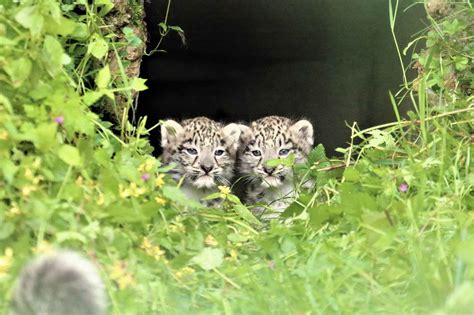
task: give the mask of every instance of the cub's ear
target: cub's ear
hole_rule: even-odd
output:
[[[313,134],[313,127],[311,123],[307,120],[299,120],[290,127],[290,132],[293,138],[298,141],[302,141],[306,143],[305,147],[308,146],[308,152],[313,143],[314,143]]]
[[[241,130],[238,124],[232,123],[227,125],[222,129],[222,134],[226,143],[230,146],[232,150],[236,150],[238,146],[239,142],[239,139],[241,135]]]
[[[184,130],[182,126],[177,122],[173,120],[167,120],[162,123],[161,128],[161,145],[163,148],[167,146],[176,141],[178,137],[182,134]]]
[[[238,125],[241,131],[240,138],[242,141],[242,142],[246,143],[246,142],[250,141],[253,135],[252,130],[249,126],[241,124]]]

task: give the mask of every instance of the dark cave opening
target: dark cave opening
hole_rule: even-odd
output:
[[[305,0],[296,2],[283,0],[210,1],[197,0],[185,2],[171,2],[167,25],[179,25],[185,32],[186,46],[176,32],[171,32],[164,38],[160,49],[165,50],[144,58],[141,67],[141,77],[146,78],[149,89],[140,94],[136,116],[148,116],[147,126],[155,125],[160,119],[179,119],[204,116],[227,122],[235,121],[246,122],[268,115],[279,115],[297,118],[305,117],[314,124],[316,143],[323,143],[329,154],[334,154],[334,149],[343,146],[349,141],[350,131],[346,124],[356,121],[361,128],[377,125],[395,119],[387,91],[397,92],[402,81],[402,72],[389,26],[388,1]],[[415,32],[422,28],[423,7],[415,7],[398,16],[396,29],[400,47],[404,47]],[[153,1],[145,3],[146,21],[149,34],[148,51],[158,43],[160,37],[158,24],[164,20],[167,1]],[[159,127],[152,131],[150,138],[156,154],[160,154]],[[401,8],[410,5],[408,0],[402,2]]]

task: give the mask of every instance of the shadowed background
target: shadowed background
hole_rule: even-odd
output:
[[[179,119],[203,115],[222,121],[247,121],[273,114],[297,118],[305,117],[312,121],[315,129],[316,143],[323,143],[331,155],[336,147],[343,146],[349,141],[350,131],[345,124],[357,121],[362,128],[393,120],[394,116],[387,91],[397,92],[402,81],[402,73],[390,30],[388,0],[353,1],[341,0],[222,0],[218,1],[189,0],[172,2],[167,24],[180,26],[185,32],[187,45],[183,45],[179,36],[172,32],[165,38],[160,48],[167,51],[144,58],[141,68],[141,77],[147,78],[148,90],[140,94],[137,116],[148,115],[148,127],[165,118]],[[422,28],[423,8],[419,5],[397,16],[396,32],[402,49],[410,41],[411,35]],[[145,4],[149,37],[148,50],[155,46],[160,38],[158,24],[164,20],[167,2],[154,0]],[[156,154],[160,154],[159,143],[159,130],[155,128],[150,137]],[[407,7],[411,1],[401,1],[401,8]]]

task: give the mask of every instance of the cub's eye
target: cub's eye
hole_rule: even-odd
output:
[[[279,151],[279,155],[281,156],[285,156],[289,154],[290,150],[288,149],[282,149]]]
[[[261,156],[261,151],[259,150],[255,150],[251,151],[254,156]]]
[[[198,153],[196,149],[192,148],[186,148],[185,150],[188,154],[193,155],[197,155],[197,153]]]
[[[216,155],[214,156],[222,156],[224,154],[224,150],[220,149],[216,150],[215,150],[214,154]]]

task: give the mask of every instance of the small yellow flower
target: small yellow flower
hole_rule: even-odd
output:
[[[221,194],[226,195],[230,194],[231,193],[231,189],[227,186],[218,186],[218,188]]]
[[[183,233],[185,230],[184,226],[180,223],[176,224],[169,224],[168,227],[169,232],[176,233]]]
[[[146,193],[146,189],[142,187],[139,187],[135,182],[131,182],[133,183],[130,183],[130,192],[131,196],[136,197],[137,197],[145,193]]]
[[[151,172],[154,167],[156,163],[156,160],[150,158],[148,159],[138,167],[138,169],[141,173],[146,172]]]
[[[33,185],[37,185],[44,179],[43,176],[39,175],[40,176],[35,176],[32,180]]]
[[[37,187],[33,185],[25,185],[21,190],[21,195],[26,198],[27,197],[33,192],[37,190]]]
[[[37,245],[37,247],[32,249],[35,254],[42,254],[49,253],[53,251],[53,247],[52,246],[48,241],[44,240],[42,240],[40,244]]]
[[[0,140],[7,140],[9,135],[7,131],[6,130],[2,130],[1,132],[0,130]]]
[[[7,216],[12,217],[19,215],[22,213],[17,203],[13,201],[12,206],[9,210],[8,209]]]
[[[161,256],[162,256],[166,253],[162,250],[161,250],[159,246],[156,246],[151,243],[148,238],[145,237],[140,247],[145,250],[146,254],[155,258],[155,260],[160,260]]]
[[[96,201],[96,204],[100,206],[103,205],[105,201],[104,194],[103,194],[99,192],[99,196]]]
[[[130,197],[138,197],[143,194],[146,193],[146,188],[140,187],[134,182],[131,182],[128,188],[125,188],[121,185],[119,185],[119,196],[124,199]]]
[[[119,185],[119,194],[120,198],[124,199],[127,198],[131,195],[130,190],[131,189],[125,188],[120,184]]]
[[[126,262],[120,261],[116,261],[118,262],[115,262],[110,273],[110,278],[117,283],[120,289],[122,290],[134,284],[135,282],[132,274],[126,270],[127,266]]]
[[[175,276],[179,279],[181,279],[194,273],[196,271],[193,268],[189,267],[185,267],[175,272]]]
[[[81,186],[82,186],[84,181],[82,176],[78,176],[75,182],[76,185]]]
[[[37,170],[41,167],[41,163],[42,161],[40,157],[36,157],[34,160],[33,164],[32,165],[33,169]]]
[[[217,246],[218,244],[218,243],[215,238],[211,235],[208,235],[205,240],[205,244],[209,246]]]
[[[141,246],[140,246],[141,248],[146,250],[147,249],[151,248],[153,246],[147,237],[145,237],[142,242]]]
[[[218,186],[219,192],[220,192],[220,196],[222,199],[226,199],[227,196],[231,193],[231,189],[227,186]]]
[[[25,175],[26,178],[32,180],[34,178],[34,174],[32,170],[30,168],[26,168],[25,171],[24,175]]]
[[[13,250],[9,247],[7,247],[4,252],[4,256],[0,256],[0,277],[8,274],[8,272],[12,264],[13,256]]]
[[[159,197],[155,197],[154,199],[156,203],[162,206],[164,206],[166,203],[166,199]]]
[[[164,184],[165,183],[164,180],[165,174],[159,174],[155,180],[155,185],[157,188],[161,188]]]

